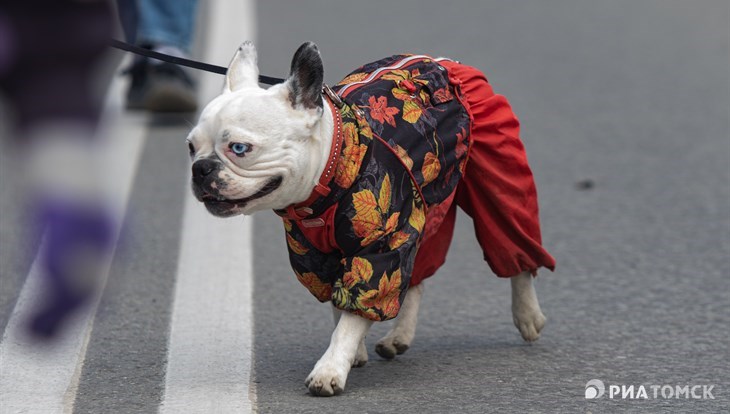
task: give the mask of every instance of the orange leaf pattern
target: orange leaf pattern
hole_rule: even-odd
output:
[[[336,184],[344,188],[348,188],[352,185],[360,170],[363,159],[367,150],[367,145],[359,143],[359,140],[356,126],[352,123],[348,123],[343,126],[344,144],[342,151],[342,155],[338,160],[336,167],[335,180]]]
[[[382,236],[391,233],[398,224],[399,212],[395,213],[389,217],[387,216],[391,206],[391,188],[390,177],[387,173],[381,183],[378,200],[370,189],[365,189],[353,194],[353,206],[355,213],[351,220],[354,234],[362,239],[361,246],[367,246]]]
[[[404,231],[398,231],[391,236],[389,240],[388,245],[391,250],[395,250],[404,244],[409,239],[410,235]]]
[[[385,230],[385,234],[389,234],[393,232],[393,231],[396,227],[398,223],[400,215],[400,212],[394,212],[388,219],[386,223]]]
[[[386,122],[395,128],[395,120],[393,116],[399,113],[399,109],[395,107],[387,107],[387,99],[383,96],[376,98],[372,95],[368,100],[371,118],[376,120],[382,124],[382,123]]]
[[[337,85],[339,86],[361,81],[365,79],[370,74],[366,73],[354,73],[341,80]]]
[[[413,228],[420,233],[423,229],[425,225],[425,212],[423,208],[416,205],[416,203],[413,203],[411,215],[408,221]]]
[[[408,152],[399,145],[396,145],[395,148],[396,153],[409,170],[412,170],[414,164],[413,160],[409,157]]]
[[[323,302],[330,300],[332,292],[332,286],[323,282],[315,273],[309,272],[302,274],[295,271],[296,277],[317,299]]]
[[[364,291],[360,288],[355,304],[357,313],[369,319],[373,319],[377,320],[380,318],[376,311],[380,293],[378,289],[372,289]]]
[[[407,80],[411,78],[411,73],[407,70],[399,69],[395,69],[397,70],[392,70],[387,73],[383,74],[381,78],[385,80],[390,80],[398,82],[402,80]]]
[[[386,58],[363,66],[354,71],[334,88],[335,93],[343,93],[344,104],[338,109],[341,120],[341,144],[327,195],[317,195],[304,206],[293,206],[298,213],[300,207],[308,207],[306,217],[289,217],[286,210],[276,210],[283,216],[290,261],[298,280],[320,301],[331,300],[335,307],[372,320],[388,320],[397,315],[410,282],[419,242],[424,237],[424,227],[437,228],[443,216],[425,214],[434,206],[450,201],[462,174],[468,153],[471,126],[468,112],[461,104],[460,90],[450,83],[447,70],[431,59],[413,59],[401,65],[404,55]]]
[[[417,122],[422,115],[422,111],[419,105],[413,101],[405,101],[403,104],[403,119],[408,122],[413,124]]]
[[[383,227],[382,215],[378,210],[379,208],[374,195],[370,190],[366,189],[353,194],[353,206],[356,213],[352,219],[352,223],[354,232],[358,237],[363,238],[361,245],[365,246],[369,244],[374,240],[380,237],[383,233],[382,227]]]
[[[391,194],[392,190],[390,180],[390,176],[386,173],[385,177],[381,185],[378,203],[380,210],[382,214],[387,214],[389,210],[390,206]]]
[[[443,102],[447,102],[453,99],[453,96],[449,89],[450,88],[444,87],[434,92],[434,101],[438,102],[439,103]]]
[[[368,283],[373,275],[373,271],[372,264],[366,259],[358,257],[352,258],[352,263],[350,271],[345,273],[343,279],[344,284],[346,287],[351,288],[358,284],[363,282]]]
[[[286,234],[287,241],[290,251],[294,252],[295,254],[302,255],[306,254],[309,250],[303,246],[303,245],[293,238],[290,234]]]
[[[422,172],[424,181],[423,185],[427,185],[436,179],[440,173],[441,167],[440,163],[438,159],[435,154],[429,152],[425,154]]]
[[[390,278],[384,273],[380,279],[378,289],[379,293],[378,300],[374,305],[381,310],[386,317],[392,318],[396,316],[400,307],[399,299],[401,291],[401,269],[399,268],[391,274]]]
[[[404,101],[412,99],[412,98],[409,92],[398,87],[392,88],[391,95],[397,99]]]

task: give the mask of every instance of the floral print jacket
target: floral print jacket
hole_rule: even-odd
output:
[[[321,302],[332,300],[337,308],[377,321],[394,318],[398,313],[408,287],[418,247],[428,229],[437,229],[444,210],[439,205],[450,204],[466,163],[470,122],[468,113],[461,103],[458,86],[450,84],[447,70],[434,59],[424,56],[397,55],[365,65],[351,73],[334,88],[344,103],[339,109],[341,119],[340,150],[328,188],[304,203],[276,212],[283,217],[291,264],[300,282]]]

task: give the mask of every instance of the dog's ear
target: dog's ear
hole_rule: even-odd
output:
[[[290,75],[287,81],[289,92],[289,97],[293,107],[302,107],[308,109],[319,109],[323,108],[322,90],[324,77],[323,76],[323,63],[320,54],[316,45],[310,41],[301,45],[294,55],[291,65]]]
[[[257,53],[252,41],[245,41],[237,50],[228,68],[225,81],[224,92],[231,92],[246,87],[258,87],[258,80],[259,72],[257,64]]]

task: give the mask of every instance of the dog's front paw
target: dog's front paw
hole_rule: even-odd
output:
[[[347,369],[343,369],[330,361],[325,363],[318,363],[305,381],[305,386],[307,386],[311,394],[315,396],[331,396],[341,394],[344,390],[348,372]]]
[[[546,323],[546,319],[539,306],[529,306],[523,303],[522,306],[513,307],[513,321],[520,333],[523,339],[528,342],[533,342],[539,339],[541,331]]]

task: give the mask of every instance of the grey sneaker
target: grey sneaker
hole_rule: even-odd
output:
[[[145,110],[158,113],[188,113],[197,111],[197,100],[194,85],[191,79],[185,71],[176,65],[166,62],[151,64],[147,59],[136,61],[128,71],[132,77],[131,84],[127,94],[127,108]]]

